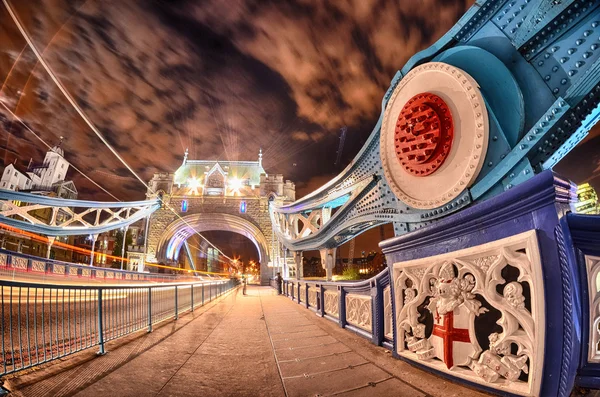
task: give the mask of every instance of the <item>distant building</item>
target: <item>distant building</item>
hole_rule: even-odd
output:
[[[586,214],[600,214],[600,205],[597,194],[595,190],[589,183],[584,183],[586,184],[579,185],[577,191],[578,201],[575,205],[577,213]]]
[[[70,165],[64,157],[64,151],[61,146],[62,138],[60,142],[46,153],[43,163],[33,163],[31,160],[26,170],[22,170],[15,164],[9,164],[4,170],[0,179],[0,188],[8,190],[29,192],[34,194],[71,199],[76,199],[78,194],[74,182],[65,180]]]
[[[62,142],[62,137],[61,141],[47,152],[42,163],[34,164],[31,159],[28,168],[22,169],[16,162],[5,167],[1,174],[0,181],[0,189],[26,192],[38,195],[71,199],[76,199],[78,195],[77,190],[73,181],[65,180],[69,169],[69,164],[64,156],[64,151],[61,146]],[[13,230],[0,229],[0,248],[43,257],[47,255],[47,244],[38,239],[27,237]],[[62,247],[58,244],[54,244],[50,252],[50,258],[65,261],[78,261],[71,250]],[[29,213],[42,221],[47,221],[52,215],[52,208],[43,208]],[[75,238],[71,236],[60,236],[55,239],[56,243],[74,244]],[[69,215],[60,210],[57,215],[58,220]]]

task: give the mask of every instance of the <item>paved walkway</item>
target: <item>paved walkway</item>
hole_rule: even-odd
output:
[[[346,396],[445,396],[475,397],[484,395],[441,379],[393,358],[389,352],[323,318],[282,296],[278,296],[268,287],[249,287],[247,297],[237,290],[206,306],[157,328],[150,334],[140,334],[109,343],[107,356],[96,357],[92,352],[82,353],[58,363],[48,364],[39,370],[23,374],[6,382],[13,396],[147,396]]]

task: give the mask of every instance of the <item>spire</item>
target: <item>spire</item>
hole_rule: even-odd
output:
[[[183,165],[185,165],[186,164],[188,156],[188,149],[187,147],[184,154]]]
[[[63,157],[64,157],[64,151],[61,147],[62,144],[65,137],[61,136],[60,137],[59,143],[52,148],[51,151],[56,153]]]
[[[259,166],[263,167],[262,166],[262,148],[260,148],[259,151],[259,155],[258,160]]]

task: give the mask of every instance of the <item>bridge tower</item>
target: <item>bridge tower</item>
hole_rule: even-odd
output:
[[[184,243],[197,232],[212,231],[229,231],[242,234],[253,242],[259,253],[261,268],[261,283],[266,284],[273,273],[273,267],[283,267],[283,263],[274,263],[284,258],[284,254],[277,252],[280,248],[273,230],[268,207],[273,204],[280,205],[295,201],[295,184],[279,174],[267,174],[262,165],[262,149],[256,161],[189,160],[187,149],[182,164],[174,173],[156,173],[149,183],[150,190],[147,194],[148,198],[162,197],[162,208],[153,213],[149,222],[146,260],[151,262],[174,263],[183,254]]]

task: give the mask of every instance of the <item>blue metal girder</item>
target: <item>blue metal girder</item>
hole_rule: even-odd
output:
[[[333,207],[336,192],[353,190],[355,182],[369,176],[378,177],[378,183],[355,200],[334,203],[344,215],[334,216],[315,233],[294,240],[277,229],[276,233],[285,246],[293,250],[317,249],[339,245],[370,227],[385,223],[393,223],[396,234],[406,233],[463,208],[474,201],[488,199],[527,180],[537,173],[554,165],[585,137],[600,115],[600,2],[587,0],[480,0],[442,37],[430,47],[414,55],[394,77],[382,101],[382,113],[365,146],[343,172],[324,186],[301,200],[281,208],[271,207],[271,215],[275,218],[280,213],[309,212],[328,202]],[[444,62],[464,70],[477,81],[485,101],[489,116],[489,143],[484,166],[474,184],[451,203],[432,210],[420,210],[405,204],[392,193],[382,171],[379,143],[383,113],[397,85],[415,67],[430,61]]]
[[[148,216],[162,206],[160,200],[127,202],[105,202],[62,199],[0,189],[0,223],[35,233],[53,236],[78,235],[97,234],[129,225]],[[38,217],[28,213],[48,209],[52,215],[46,215],[47,219]],[[61,215],[62,220],[58,219],[57,213]],[[7,210],[9,206],[13,210]]]

